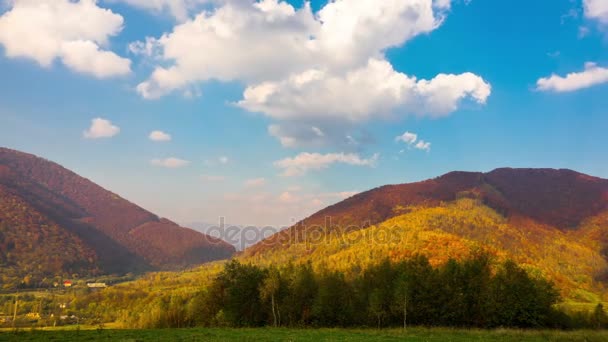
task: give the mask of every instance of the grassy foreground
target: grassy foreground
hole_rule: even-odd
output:
[[[0,332],[0,341],[122,341],[126,342],[145,341],[311,341],[315,342],[324,341],[452,341],[582,341],[590,342],[598,341],[608,341],[608,332],[584,331],[563,332],[559,331],[536,331],[502,330],[487,331],[479,330],[469,330],[412,328],[405,332],[399,329],[384,330],[330,329],[274,329],[270,328],[250,329],[210,329],[198,328],[196,329],[134,330],[62,330],[40,331]]]

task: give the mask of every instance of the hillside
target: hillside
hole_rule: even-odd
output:
[[[241,257],[257,264],[285,264],[291,262],[301,263],[311,261],[314,265],[353,272],[387,258],[397,261],[418,254],[427,255],[434,264],[442,264],[450,258],[461,258],[478,249],[490,250],[498,259],[513,259],[530,270],[548,277],[556,283],[566,297],[579,301],[594,301],[607,294],[604,282],[608,273],[608,181],[567,170],[533,169],[499,169],[488,173],[453,172],[438,178],[418,183],[386,186],[362,193],[312,215],[295,226],[247,249]]]
[[[226,258],[234,253],[234,248],[222,241],[180,226],[166,219],[162,219],[130,202],[57,164],[32,155],[0,147],[0,251],[2,283],[8,286],[15,285],[16,279],[28,278],[28,283],[38,281],[58,275],[88,275],[135,272],[180,267]]]
[[[284,246],[285,242],[301,240],[305,231],[320,228],[325,231],[362,229],[408,212],[410,207],[432,207],[464,197],[476,198],[486,205],[507,217],[526,217],[564,231],[577,228],[580,223],[608,209],[608,181],[569,170],[537,169],[508,169],[504,168],[487,173],[467,172],[452,172],[437,178],[415,183],[383,186],[354,196],[324,209],[301,221],[291,228],[273,236],[249,249],[249,254],[256,254],[274,246]]]

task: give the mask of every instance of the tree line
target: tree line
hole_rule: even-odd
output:
[[[433,267],[425,256],[418,256],[398,263],[386,260],[355,275],[324,269],[316,270],[309,264],[265,268],[233,260],[227,264],[207,288],[190,297],[171,296],[157,299],[151,306],[156,310],[147,310],[139,316],[137,326],[151,328],[201,326],[257,327],[262,326],[318,327],[348,327],[357,326],[380,327],[406,327],[410,325],[489,328],[502,327],[531,328],[566,328],[582,326],[596,327],[592,317],[600,317],[602,326],[606,323],[603,308],[588,317],[571,317],[555,308],[561,297],[551,282],[541,278],[532,276],[512,261],[507,261],[494,268],[491,256],[484,253],[478,253],[462,261],[452,260],[441,266]]]

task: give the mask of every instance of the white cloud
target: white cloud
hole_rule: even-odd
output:
[[[93,75],[98,78],[105,78],[130,74],[131,61],[103,48],[108,45],[109,38],[120,33],[123,27],[123,18],[110,10],[98,7],[95,0],[83,0],[76,2],[69,0],[12,0],[8,11],[0,16],[0,44],[4,45],[6,55],[11,58],[22,57],[32,59],[44,67],[50,67],[55,60],[59,59],[69,68],[76,72]]]
[[[248,111],[264,113],[275,119],[289,122],[289,125],[273,125],[269,127],[269,133],[278,138],[285,147],[294,147],[301,141],[324,140],[327,123],[338,122],[354,125],[379,118],[393,117],[397,111],[402,115],[409,113],[420,116],[441,117],[455,111],[462,100],[468,98],[480,104],[484,104],[491,92],[491,86],[481,78],[471,73],[456,75],[441,74],[430,80],[420,80],[395,71],[387,61],[371,59],[365,67],[348,72],[343,78],[329,75],[322,71],[308,71],[279,82],[266,82],[248,87],[238,105]],[[324,131],[318,132],[310,129],[310,121],[316,122],[323,127]]]
[[[172,139],[171,135],[159,130],[154,130],[156,131],[152,131],[149,135],[149,139],[153,141],[160,142],[164,142],[171,141]]]
[[[211,175],[201,175],[201,179],[206,182],[211,182],[209,183],[216,182],[221,182],[225,180],[226,178],[225,176]]]
[[[118,126],[113,125],[111,121],[101,118],[96,118],[91,121],[91,127],[82,133],[84,137],[90,139],[109,138],[119,134],[120,130]]]
[[[431,148],[431,143],[421,140],[416,143],[415,148],[418,149],[423,150],[429,152]]]
[[[298,9],[282,0],[239,1],[219,1],[213,9],[202,12],[190,20],[175,26],[172,31],[161,36],[132,44],[131,50],[149,57],[157,66],[148,79],[137,86],[138,92],[145,98],[154,99],[175,91],[186,92],[200,83],[212,80],[242,82],[246,87],[242,100],[236,104],[249,111],[262,113],[279,122],[269,125],[268,132],[287,147],[336,143],[346,146],[358,127],[364,122],[398,115],[445,116],[456,110],[463,99],[469,99],[484,105],[491,92],[491,85],[473,73],[440,74],[429,80],[419,80],[414,76],[397,72],[384,56],[385,49],[402,45],[418,35],[429,33],[441,25],[450,7],[450,0],[337,0],[329,2],[315,14],[308,3]]]
[[[405,143],[409,147],[429,152],[431,148],[431,143],[423,140],[418,140],[418,134],[407,131],[405,133],[395,138],[395,141]],[[404,150],[401,150],[400,153],[404,153]]]
[[[602,24],[608,24],[608,1],[604,0],[584,0],[583,2],[585,17],[598,21]]]
[[[312,130],[317,136],[321,137],[324,137],[325,136],[324,132],[319,128],[314,126],[310,128],[312,129]]]
[[[294,137],[287,134],[289,133],[284,132],[283,128],[279,125],[273,124],[275,125],[270,125],[268,128],[268,133],[272,136],[276,137],[280,142],[282,146],[287,147],[295,147],[297,143],[297,139]]]
[[[266,179],[264,178],[257,178],[255,179],[250,179],[246,181],[245,181],[244,185],[247,187],[251,188],[254,187],[258,187],[262,186],[266,184]]]
[[[378,158],[377,154],[368,159],[361,158],[359,155],[352,153],[348,154],[342,153],[331,153],[327,154],[311,153],[303,152],[292,158],[286,158],[275,162],[274,165],[283,170],[282,175],[287,177],[303,175],[310,170],[319,170],[328,168],[331,164],[340,163],[358,166],[362,166],[375,167]]]
[[[397,142],[401,141],[407,144],[412,144],[416,142],[418,138],[417,134],[406,131],[408,132],[406,132],[400,136],[396,137],[395,139]]]
[[[589,62],[585,64],[584,71],[580,72],[569,73],[564,77],[554,74],[549,77],[541,78],[537,81],[537,90],[543,91],[564,92],[569,92],[591,87],[595,85],[603,84],[608,82],[608,68],[599,67],[597,64]]]
[[[227,164],[229,162],[229,158],[225,156],[221,156],[219,159],[219,162],[222,164]]]
[[[159,159],[155,159],[151,160],[151,164],[155,166],[163,167],[168,168],[181,168],[186,166],[190,164],[190,161],[185,160],[173,157],[169,157],[171,158]]]
[[[226,1],[212,11],[203,11],[193,19],[175,27],[173,31],[150,43],[158,45],[161,59],[174,64],[166,67],[159,66],[148,80],[137,88],[144,97],[157,97],[195,82],[216,79],[226,81],[232,80],[257,81],[272,79],[281,79],[293,73],[298,73],[320,66],[343,70],[364,63],[372,56],[380,56],[382,50],[399,45],[419,34],[432,31],[441,23],[443,11],[435,14],[431,0],[339,0],[330,2],[314,15],[309,5],[296,9],[284,1],[273,0],[245,1]]]

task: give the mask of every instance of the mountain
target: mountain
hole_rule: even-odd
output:
[[[225,223],[220,221],[219,223],[197,222],[193,222],[186,224],[189,227],[204,234],[212,236],[222,236],[223,240],[229,243],[235,247],[237,251],[241,251],[259,242],[264,239],[269,237],[276,232],[274,229],[267,229],[258,226],[237,224]]]
[[[0,274],[4,285],[8,287],[18,282],[31,283],[58,275],[89,275],[122,273],[181,267],[229,257],[235,252],[234,248],[221,240],[213,238],[159,217],[57,164],[32,155],[0,147]]]
[[[608,279],[608,180],[590,176],[569,170],[539,169],[515,169],[503,168],[486,173],[470,172],[453,172],[437,178],[417,183],[385,186],[361,193],[318,212],[286,230],[245,250],[240,258],[262,264],[300,262],[308,262],[330,268],[353,271],[387,258],[398,260],[417,254],[427,255],[432,263],[440,264],[451,258],[462,258],[479,249],[490,251],[499,259],[511,258],[531,270],[548,277],[555,282],[567,297],[579,301],[590,301],[607,298],[606,283]]]

